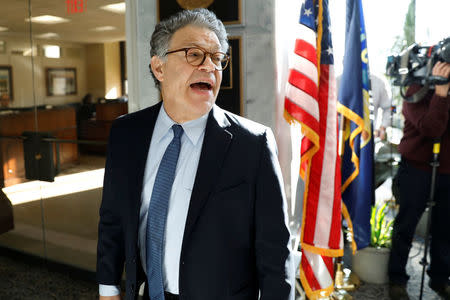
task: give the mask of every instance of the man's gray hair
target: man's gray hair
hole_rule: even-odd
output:
[[[150,43],[150,58],[156,55],[165,60],[166,53],[169,49],[169,44],[174,33],[178,30],[188,25],[193,25],[209,29],[215,33],[221,45],[221,51],[226,53],[229,47],[227,37],[227,33],[222,21],[218,19],[214,13],[204,8],[200,8],[192,10],[183,10],[163,20],[155,26],[155,29],[152,35]],[[156,87],[160,90],[160,82],[154,75],[150,66],[150,71],[155,82]]]

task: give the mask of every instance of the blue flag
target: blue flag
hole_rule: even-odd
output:
[[[342,186],[343,212],[353,232],[354,243],[353,248],[361,249],[367,247],[370,242],[370,218],[371,206],[374,200],[373,181],[374,160],[372,127],[370,119],[369,98],[369,91],[370,87],[367,48],[366,35],[361,0],[347,0],[346,37],[343,73],[340,82],[340,86],[338,94],[338,110],[345,118],[345,131],[343,135],[344,144],[342,160]]]

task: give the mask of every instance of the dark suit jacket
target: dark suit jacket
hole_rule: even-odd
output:
[[[190,201],[183,239],[180,262],[179,289],[180,299],[198,300],[223,299],[258,299],[258,293],[263,300],[274,299],[278,300],[293,299],[294,273],[289,247],[289,235],[281,174],[276,154],[276,146],[271,129],[232,114],[214,106],[209,115],[198,168]],[[100,213],[97,264],[97,277],[100,284],[116,285],[120,284],[124,263],[126,271],[126,299],[136,299],[139,284],[145,280],[137,245],[139,216],[144,169],[154,126],[161,103],[149,108],[121,117],[114,122],[111,131],[106,164],[102,203]]]

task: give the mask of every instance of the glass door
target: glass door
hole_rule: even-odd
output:
[[[101,197],[107,140],[112,121],[119,116],[128,112],[125,66],[125,2],[101,0],[96,1],[76,0],[61,1],[43,0],[31,0],[23,2],[20,8],[12,1],[3,1],[7,9],[0,13],[0,27],[6,20],[11,24],[6,32],[0,32],[0,41],[5,40],[7,47],[4,54],[0,54],[0,65],[10,65],[13,69],[15,93],[14,101],[10,101],[1,118],[6,118],[6,127],[1,125],[0,134],[7,127],[17,139],[2,139],[2,156],[4,193],[12,201],[15,220],[15,229],[0,236],[0,245],[43,257],[49,260],[91,271],[95,271],[98,216]],[[34,245],[23,245],[26,239],[33,239]],[[14,150],[8,150],[4,143],[14,144]],[[22,55],[18,55],[19,48],[19,44],[23,49]],[[22,15],[12,15],[13,11],[20,11]],[[14,163],[18,170],[9,171]]]
[[[32,37],[32,24],[30,20],[30,3],[26,1],[8,1],[2,0],[0,14],[0,167],[0,213],[2,228],[0,228],[0,246],[29,253],[41,257],[46,257],[45,240],[45,227],[42,213],[43,209],[39,182],[27,180],[25,161],[25,132],[34,132],[38,129],[36,83],[40,79],[35,69],[38,48]]]

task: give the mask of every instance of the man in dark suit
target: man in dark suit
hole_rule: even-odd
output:
[[[280,168],[277,160],[275,139],[269,128],[224,111],[214,104],[220,88],[222,72],[229,62],[227,36],[224,26],[213,13],[205,9],[180,12],[157,25],[151,39],[151,72],[162,95],[163,102],[117,119],[112,126],[109,142],[99,226],[97,265],[97,275],[100,286],[100,299],[120,299],[119,285],[125,264],[126,276],[126,299],[136,299],[141,282],[145,282],[144,299],[159,300],[183,299],[196,300],[223,299],[293,299],[294,273],[289,244],[290,236],[287,226],[286,206]]]

